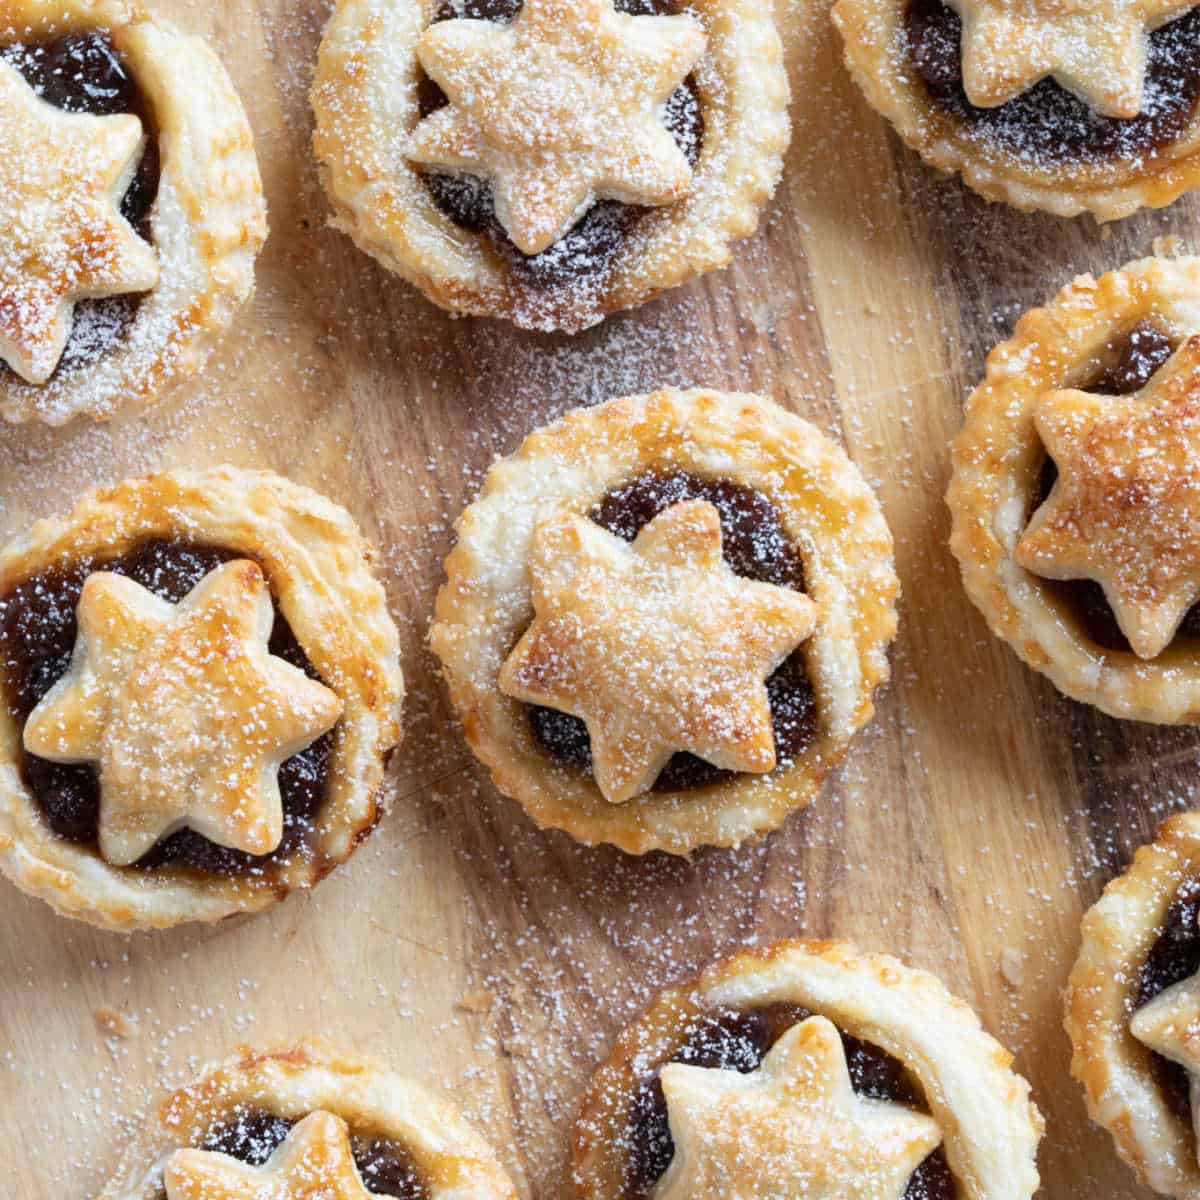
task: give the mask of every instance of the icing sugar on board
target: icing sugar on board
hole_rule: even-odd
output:
[[[1106,229],[990,207],[904,150],[848,83],[824,4],[780,0],[794,93],[795,137],[783,184],[758,236],[742,246],[734,266],[573,340],[521,334],[500,325],[449,319],[329,230],[309,146],[308,83],[327,6],[294,0],[159,0],[164,13],[213,42],[241,91],[258,139],[272,227],[254,305],[200,379],[155,411],[100,427],[0,429],[0,534],[8,538],[95,484],[170,465],[225,461],[278,469],[344,503],[380,545],[409,685],[405,744],[391,768],[388,818],[354,859],[315,891],[260,917],[123,939],[64,920],[5,884],[0,912],[0,1130],[11,1200],[94,1195],[118,1157],[129,1123],[169,1085],[242,1040],[265,1043],[311,1031],[342,1041],[451,1094],[499,1148],[527,1197],[564,1197],[563,1167],[577,1096],[617,1030],[664,984],[739,946],[791,935],[847,937],[939,973],[1015,1052],[1047,1118],[1042,1194],[1055,1200],[1145,1200],[1101,1133],[1087,1125],[1059,1016],[1081,911],[1167,813],[1193,804],[1200,733],[1121,724],[1065,700],[988,635],[962,590],[946,545],[947,443],[988,348],[1075,273],[1113,268],[1170,233],[1195,246],[1195,200]],[[424,639],[452,523],[492,458],[568,408],[664,383],[763,391],[840,438],[879,492],[895,536],[905,595],[892,679],[875,721],[818,802],[772,837],[736,852],[700,852],[691,863],[578,848],[562,835],[539,833],[473,763],[452,721]]]

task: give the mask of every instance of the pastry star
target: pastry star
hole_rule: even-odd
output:
[[[1037,430],[1060,475],[1049,497],[1034,515],[1013,554],[1018,565],[1050,579],[1091,579],[1101,584],[1120,627],[1137,656],[1152,659],[1169,644],[1185,614],[1200,594],[1200,413],[1200,336],[1191,337],[1137,394],[1116,399],[1069,389],[1042,395],[1034,412]]]
[[[611,198],[631,204],[664,205],[680,200],[690,189],[692,173],[686,157],[660,119],[660,108],[701,57],[707,40],[697,21],[689,15],[633,16],[616,12],[612,0],[527,0],[511,26],[473,19],[448,20],[430,25],[417,47],[421,66],[449,97],[450,104],[425,118],[413,132],[405,153],[414,162],[484,176],[493,184],[496,217],[523,254],[537,254],[563,237],[597,198]]]
[[[98,846],[107,862],[124,865],[136,861],[166,835],[186,825],[219,844],[262,856],[278,847],[282,836],[282,805],[276,774],[281,763],[335,724],[343,705],[334,693],[266,650],[274,613],[261,569],[255,562],[237,559],[212,570],[175,606],[125,577],[100,571],[86,579],[77,608],[78,632],[70,667],[30,714],[22,736],[28,752],[53,761],[99,763],[101,790]]]
[[[178,1150],[168,1159],[162,1176],[168,1200],[372,1200],[356,1168],[346,1123],[335,1115],[318,1109],[297,1123],[264,1164],[254,1167],[225,1154],[193,1149]]]
[[[1135,1038],[1151,1049],[1184,1067],[1187,1072],[1190,1086],[1192,1119],[1200,1140],[1200,974],[1195,974],[1169,988],[1137,1011],[1131,1021],[1130,1029]]]
[[[45,383],[59,362],[71,329],[75,300],[147,291],[158,283],[158,257],[120,214],[119,206],[141,155],[144,137],[140,121],[133,115],[100,116],[64,112],[43,101],[12,66],[0,62],[0,195],[3,199],[3,221],[0,225],[0,358],[29,383]]]
[[[994,107],[1014,98],[1048,75],[1084,100],[1095,112],[1108,117],[1132,118],[1140,114],[1148,51],[1148,32],[1190,8],[1190,0],[949,0],[962,19],[962,63],[964,88],[972,105]]]
[[[839,1032],[825,1017],[812,1017],[790,1028],[766,1056],[758,1070],[747,1074],[671,1063],[660,1073],[676,1155],[654,1194],[655,1200],[693,1200],[700,1197],[720,1197],[724,1200],[901,1200],[917,1167],[942,1142],[941,1130],[933,1119],[894,1102],[860,1098],[853,1091]]]
[[[583,718],[590,734],[595,781],[608,802],[622,803],[647,790],[676,751],[687,750],[717,766],[741,772],[767,772],[775,767],[774,735],[765,680],[815,626],[815,607],[807,597],[785,588],[737,577],[724,561],[718,510],[705,500],[676,503],[645,526],[631,545],[588,520],[565,512],[544,519],[535,530],[530,565],[534,621],[501,669],[500,690],[524,702],[554,708]]]

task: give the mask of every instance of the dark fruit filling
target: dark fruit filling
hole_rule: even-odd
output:
[[[0,597],[0,680],[4,685],[4,696],[18,728],[69,666],[76,635],[75,609],[86,577],[99,569],[128,576],[161,598],[177,604],[210,570],[241,555],[229,550],[174,541],[153,540],[124,555],[108,560],[92,559],[25,580]],[[234,875],[262,869],[276,859],[303,853],[305,836],[324,799],[333,734],[332,730],[283,763],[278,776],[284,814],[284,835],[280,846],[270,855],[260,857],[219,846],[186,828],[169,835],[136,864],[140,867],[185,866],[215,874]],[[51,830],[68,841],[89,845],[98,841],[99,781],[94,766],[54,763],[23,752],[21,773]],[[315,678],[319,678],[283,615],[276,609],[269,651]]]
[[[611,201],[598,201],[561,240],[538,255],[527,256],[517,249],[495,218],[491,187],[486,181],[470,176],[441,174],[431,169],[423,177],[438,207],[452,220],[469,231],[484,234],[508,264],[518,285],[531,292],[603,277],[629,234],[647,209]],[[694,168],[699,160],[705,126],[696,87],[690,77],[670,97],[665,107],[664,122]],[[461,17],[511,23],[521,9],[521,0],[445,0],[435,17],[434,22]],[[616,9],[634,15],[658,15],[672,12],[675,0],[616,0]],[[446,105],[449,100],[435,82],[422,75],[418,108],[422,118]]]
[[[263,1165],[285,1139],[296,1122],[277,1116],[266,1111],[238,1106],[231,1118],[211,1128],[200,1144],[199,1149],[225,1154],[254,1166]],[[353,1134],[351,1140],[354,1160],[367,1191],[404,1200],[426,1200],[429,1193],[410,1154],[402,1145],[389,1139],[375,1138]]]
[[[687,1032],[684,1042],[669,1060],[710,1069],[734,1070],[745,1075],[757,1069],[771,1048],[787,1030],[813,1013],[784,1003],[744,1011],[720,1011],[702,1016]],[[668,1168],[674,1153],[665,1098],[659,1076],[662,1066],[641,1082],[635,1097],[626,1138],[628,1146],[626,1177],[622,1200],[645,1200]],[[919,1088],[903,1065],[880,1048],[841,1033],[854,1092],[868,1098],[891,1101],[927,1111]],[[941,1147],[923,1162],[910,1180],[903,1200],[955,1200],[958,1191]]]
[[[47,102],[65,111],[105,116],[128,113],[138,116],[146,133],[145,150],[121,204],[121,212],[145,241],[152,241],[149,217],[159,188],[160,164],[155,125],[150,105],[109,36],[103,33],[73,33],[46,44],[14,44],[0,49],[0,58],[16,69]],[[134,294],[77,302],[74,325],[58,369],[68,370],[99,359],[118,342],[134,320],[142,295]]]
[[[804,589],[804,567],[773,503],[757,490],[727,481],[710,481],[682,472],[645,474],[607,494],[588,516],[603,528],[629,542],[656,516],[680,501],[699,499],[713,503],[720,516],[725,560],[739,576],[800,591]],[[811,744],[817,733],[817,707],[801,647],[794,651],[767,681],[774,727],[777,765],[792,763]],[[547,708],[529,706],[532,733],[541,747],[558,762],[591,770],[590,742],[585,723],[579,718]],[[709,785],[735,776],[687,753],[678,753],[669,762],[657,779],[653,791],[680,791]]]
[[[969,103],[963,87],[960,45],[961,23],[959,15],[941,0],[911,0],[905,11],[906,46],[933,104],[962,124],[972,138],[996,144],[1031,163],[1082,163],[1136,160],[1156,155],[1180,137],[1194,117],[1200,97],[1200,7],[1151,33],[1141,115],[1127,120],[1098,116],[1088,105],[1048,77],[1005,104],[992,108],[977,108]]]
[[[1196,973],[1200,967],[1200,879],[1190,879],[1181,885],[1165,917],[1161,931],[1140,971],[1134,1009],[1140,1008],[1154,999],[1168,988]],[[1185,1068],[1153,1052],[1152,1058],[1159,1083],[1168,1104],[1179,1117],[1190,1124],[1191,1112],[1189,1079]]]
[[[1174,352],[1175,345],[1168,335],[1154,324],[1147,322],[1138,325],[1111,348],[1110,359],[1093,379],[1082,385],[1083,390],[1109,396],[1129,395],[1141,389]],[[1107,650],[1133,653],[1121,630],[1100,585],[1092,580],[1063,581],[1044,581],[1066,597],[1081,619],[1088,636],[1095,644]],[[1044,462],[1036,493],[1030,508],[1031,515],[1048,497],[1058,477],[1057,467],[1048,455]],[[1175,637],[1200,639],[1200,603],[1187,612]]]

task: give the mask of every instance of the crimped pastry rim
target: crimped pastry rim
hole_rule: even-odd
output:
[[[57,374],[45,385],[31,385],[10,372],[0,379],[0,417],[13,424],[35,419],[55,427],[82,415],[102,420],[121,410],[148,405],[177,380],[199,370],[215,336],[224,331],[254,290],[254,262],[267,234],[265,203],[252,134],[244,108],[223,65],[202,39],[184,34],[138,0],[0,0],[0,39],[105,29],[130,63],[139,84],[155,112],[161,162],[160,186],[150,217],[162,277],[157,287],[146,295],[122,341],[100,359]]]
[[[1129,1028],[1134,1003],[1133,986],[1180,885],[1189,878],[1200,877],[1200,814],[1185,812],[1163,822],[1154,841],[1139,848],[1129,868],[1111,882],[1083,919],[1081,947],[1070,976],[1065,998],[1064,1027],[1073,1046],[1071,1073],[1083,1086],[1089,1117],[1111,1134],[1119,1156],[1153,1189],[1178,1200],[1200,1200],[1200,1165],[1194,1131],[1171,1112],[1151,1071],[1151,1051],[1134,1038]]]
[[[456,522],[457,544],[445,561],[446,581],[438,592],[431,641],[468,742],[500,791],[516,799],[540,826],[563,829],[585,844],[607,842],[635,855],[657,849],[683,855],[702,844],[730,846],[777,827],[789,813],[807,804],[846,752],[851,738],[873,715],[873,693],[889,676],[887,648],[896,633],[898,584],[892,562],[892,540],[877,500],[843,450],[811,424],[757,395],[667,389],[574,412],[527,437],[516,453],[491,467],[479,496]],[[655,465],[690,469],[754,486],[774,502],[805,560],[807,593],[824,613],[805,647],[821,717],[819,737],[793,765],[765,776],[745,775],[705,788],[677,793],[656,793],[619,806],[606,803],[591,779],[556,765],[534,745],[521,706],[498,692],[498,669],[532,613],[525,560],[534,522],[544,512],[561,506],[583,513],[613,486]]]
[[[789,940],[735,954],[708,967],[697,979],[664,990],[642,1016],[619,1034],[604,1064],[597,1070],[582,1100],[572,1142],[572,1172],[577,1200],[617,1200],[621,1163],[620,1137],[634,1081],[671,1053],[671,1042],[691,1014],[709,1007],[747,1007],[778,1002],[795,1003],[829,1019],[843,1031],[882,1048],[900,1060],[920,1082],[933,1115],[942,1129],[947,1160],[967,1200],[1029,1200],[1039,1185],[1035,1156],[1044,1126],[1026,1081],[1011,1069],[1012,1056],[983,1029],[975,1012],[929,973],[909,967],[890,955],[861,952],[848,942]]]
[[[507,274],[481,236],[462,229],[440,211],[416,173],[397,153],[395,130],[415,125],[416,42],[430,19],[437,0],[339,0],[322,39],[310,101],[315,115],[314,148],[332,210],[331,224],[351,237],[359,248],[421,290],[434,303],[456,314],[499,317],[532,329],[578,332],[618,310],[639,305],[661,292],[730,262],[732,242],[751,234],[782,173],[782,157],[790,141],[789,86],[770,0],[695,0],[687,9],[705,24],[710,46],[696,72],[706,123],[704,148],[689,199],[645,216],[623,249],[623,258],[603,294],[585,305],[562,305],[543,318],[523,310],[506,284]],[[406,73],[408,87],[395,87],[395,71]]]
[[[946,498],[952,517],[950,548],[959,562],[964,586],[994,634],[1008,643],[1026,664],[1046,675],[1062,692],[1116,717],[1161,723],[1200,723],[1200,658],[1177,644],[1154,660],[1142,661],[1130,652],[1104,650],[1090,641],[1078,623],[1053,604],[1051,584],[1015,565],[1011,554],[1025,524],[1018,501],[1031,494],[1031,473],[1041,445],[1033,425],[1033,404],[1044,389],[1068,386],[1085,377],[1110,339],[1147,317],[1154,316],[1179,336],[1200,331],[1200,257],[1149,258],[1134,261],[1099,278],[1079,276],[1045,306],[1028,311],[1018,322],[1013,337],[995,347],[987,358],[984,378],[966,402],[964,423],[952,446],[953,471]]]
[[[101,1193],[99,1200],[156,1200],[161,1196],[163,1167],[171,1152],[194,1145],[211,1125],[240,1104],[255,1106],[285,1118],[299,1118],[319,1108],[343,1119],[351,1127],[400,1142],[410,1152],[429,1185],[430,1200],[515,1200],[516,1192],[493,1151],[451,1103],[418,1084],[323,1039],[310,1037],[263,1051],[240,1045],[227,1059],[207,1065],[193,1082],[165,1097],[123,1153],[118,1168]]]
[[[954,116],[941,113],[923,92],[918,75],[908,67],[901,45],[902,0],[836,0],[831,13],[842,38],[845,61],[852,77],[870,105],[890,122],[904,142],[936,170],[959,175],[968,186],[988,200],[1003,202],[1024,211],[1044,211],[1066,218],[1089,212],[1101,222],[1125,218],[1141,208],[1163,208],[1200,184],[1200,111],[1194,115],[1185,133],[1170,143],[1167,153],[1143,155],[1144,167],[1074,163],[1038,167],[999,147],[990,153],[959,130]]]
[[[379,820],[385,759],[400,740],[399,711],[403,696],[398,634],[374,569],[376,555],[346,511],[315,492],[272,473],[225,466],[196,471],[180,470],[134,479],[84,495],[65,518],[46,518],[0,552],[0,591],[63,560],[91,553],[116,553],[147,538],[174,535],[245,552],[263,566],[279,606],[323,680],[343,700],[344,712],[336,731],[328,787],[311,861],[281,860],[270,884],[247,876],[216,876],[181,868],[138,869],[107,865],[94,850],[61,840],[49,831],[20,775],[20,731],[6,705],[0,705],[0,871],[23,890],[50,903],[59,912],[114,931],[165,927],[192,920],[211,921],[236,913],[262,910],[294,889],[311,887],[348,857]]]

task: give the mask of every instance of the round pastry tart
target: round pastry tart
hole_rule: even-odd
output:
[[[1140,849],[1125,874],[1112,882],[1083,920],[1081,948],[1068,987],[1065,1025],[1073,1045],[1072,1072],[1084,1086],[1090,1117],[1109,1131],[1122,1158],[1131,1165],[1146,1184],[1164,1194],[1186,1200],[1200,1198],[1200,958],[1200,815],[1190,812],[1165,821],[1153,843]]]
[[[363,1200],[379,1195],[404,1200],[515,1200],[516,1191],[491,1149],[452,1106],[419,1085],[319,1040],[306,1039],[299,1044],[263,1053],[243,1048],[226,1061],[208,1066],[194,1082],[169,1096],[130,1144],[100,1200]]]
[[[266,235],[265,210],[252,136],[243,108],[222,65],[202,41],[184,35],[136,0],[0,0],[0,130],[6,148],[0,168],[0,416],[14,422],[35,418],[58,425],[78,415],[106,417],[121,406],[148,402],[171,381],[198,368],[211,337],[226,327],[253,290],[255,257]]]
[[[960,173],[967,184],[989,199],[1066,216],[1089,212],[1103,221],[1123,217],[1144,206],[1162,207],[1200,183],[1200,9],[1193,0],[1108,0],[1075,5],[1036,0],[836,0],[833,10],[851,73],[869,101],[928,163],[941,170]]]
[[[265,908],[294,888],[310,887],[347,858],[378,821],[385,758],[398,741],[402,690],[397,633],[372,566],[374,555],[345,511],[315,493],[272,474],[222,467],[140,478],[86,495],[65,520],[45,520],[0,553],[0,871],[65,914],[113,929],[159,927]]]
[[[1200,721],[1200,312],[1200,258],[1145,259],[1098,279],[1079,277],[1045,308],[1029,312],[1019,321],[1013,338],[989,354],[984,381],[968,400],[966,421],[953,447],[954,471],[947,498],[953,516],[952,545],[968,592],[995,632],[1068,695],[1119,717],[1166,723]]]
[[[1029,1200],[1040,1183],[1035,1160],[1043,1125],[1025,1081],[1011,1070],[1012,1057],[982,1029],[975,1014],[931,976],[883,955],[866,955],[841,942],[786,942],[717,963],[693,982],[664,991],[640,1019],[622,1033],[585,1094],[573,1141],[573,1177],[578,1200],[692,1200],[699,1197],[804,1197],[808,1200]]]
[[[789,138],[788,85],[768,0],[435,0],[339,0],[321,47],[312,101],[316,117],[315,148],[338,226],[366,251],[452,313],[503,317],[530,329],[577,331],[729,261],[731,242],[751,233],[777,182]]]
[[[517,799],[540,825],[564,829],[585,843],[608,842],[634,854],[659,849],[683,855],[701,844],[730,845],[779,825],[789,812],[808,803],[873,711],[873,691],[888,675],[886,651],[897,627],[891,538],[875,498],[843,451],[811,425],[758,396],[668,390],[577,411],[529,437],[515,455],[491,468],[480,497],[461,515],[431,638],[470,743],[502,792]]]

